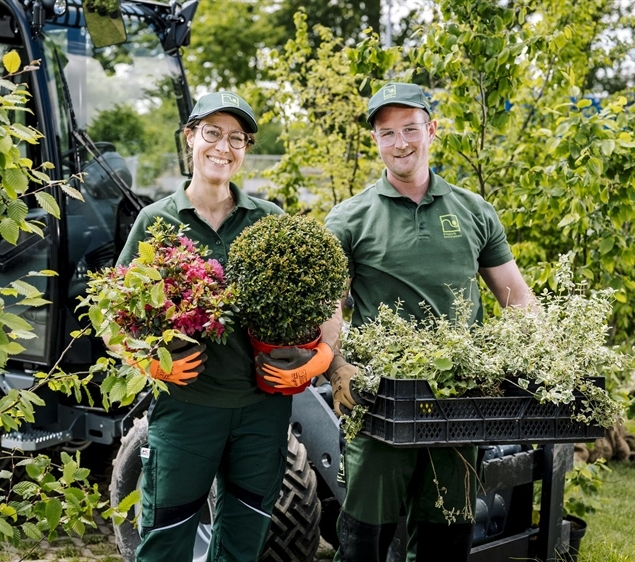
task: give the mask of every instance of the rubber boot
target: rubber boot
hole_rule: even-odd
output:
[[[339,553],[341,562],[385,562],[390,544],[394,536],[397,524],[374,525],[361,522],[341,511],[339,523],[341,527]]]
[[[419,523],[416,562],[467,562],[470,554],[474,529],[474,524],[451,524]]]

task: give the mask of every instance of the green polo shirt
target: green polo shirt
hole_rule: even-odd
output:
[[[496,267],[513,259],[503,228],[493,207],[477,194],[450,184],[431,172],[428,192],[419,205],[401,194],[388,182],[385,169],[382,177],[376,184],[334,207],[326,218],[325,224],[340,240],[349,261],[351,292],[355,302],[352,322],[355,327],[376,316],[380,302],[394,308],[397,299],[403,301],[402,317],[426,318],[418,303],[427,302],[435,315],[453,317],[453,291],[465,289],[474,303],[472,323],[482,316],[476,276],[479,267]]]
[[[156,217],[162,217],[165,221],[176,225],[185,224],[191,228],[185,235],[209,247],[210,253],[207,257],[217,259],[222,265],[226,264],[230,244],[247,227],[266,215],[284,213],[275,203],[248,196],[232,183],[230,187],[237,201],[236,206],[216,231],[198,214],[185,193],[189,180],[181,184],[175,193],[144,208],[134,224],[118,260],[118,264],[128,264],[137,256],[139,242],[147,237],[146,229],[155,222]],[[252,348],[245,330],[236,323],[225,345],[217,344],[210,340],[205,340],[207,358],[205,370],[194,383],[186,386],[169,385],[171,396],[182,401],[217,407],[241,407],[251,405],[269,396],[257,390]]]

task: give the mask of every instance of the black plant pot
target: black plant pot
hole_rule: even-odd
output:
[[[587,525],[584,520],[574,516],[565,516],[565,519],[570,522],[570,529],[569,548],[568,552],[563,554],[563,560],[566,562],[577,562],[578,558],[578,554],[580,549],[581,541],[586,532]]]

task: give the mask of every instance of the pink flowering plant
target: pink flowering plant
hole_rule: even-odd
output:
[[[170,351],[202,339],[210,339],[218,343],[225,343],[233,328],[233,317],[236,311],[236,293],[234,285],[226,282],[223,268],[217,260],[205,258],[209,250],[186,236],[187,226],[174,227],[159,217],[147,230],[148,238],[140,243],[137,257],[128,265],[119,265],[88,273],[89,279],[87,293],[78,307],[88,306],[88,316],[98,336],[105,337],[109,344],[109,354],[121,365],[112,373],[112,361],[106,361],[102,369],[111,371],[102,384],[102,391],[106,400],[127,403],[149,382],[156,393],[167,388],[164,382],[153,379],[147,374],[151,359],[159,360],[163,370],[170,371],[173,365]]]

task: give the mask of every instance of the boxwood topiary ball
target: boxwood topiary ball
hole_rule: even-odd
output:
[[[228,279],[237,284],[239,316],[242,325],[250,329],[252,336],[261,341],[277,345],[295,345],[308,342],[316,337],[319,325],[331,317],[336,308],[338,300],[345,295],[348,272],[347,261],[338,239],[322,224],[307,215],[267,215],[245,230],[235,240],[230,247],[226,272]]]

